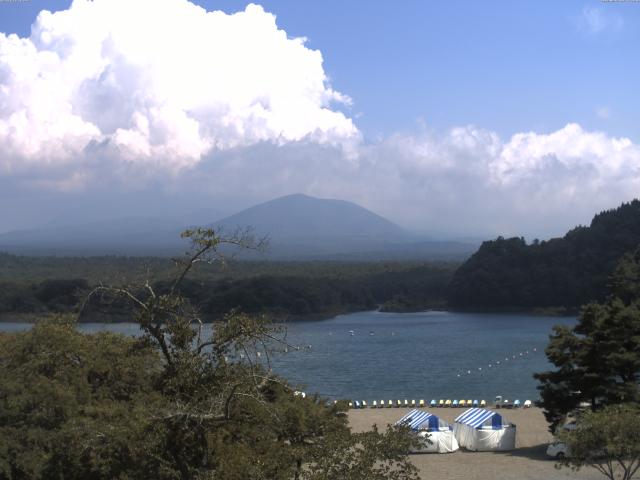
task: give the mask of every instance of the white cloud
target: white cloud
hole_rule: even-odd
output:
[[[611,118],[611,110],[606,106],[601,106],[603,107],[598,107],[596,110],[596,114],[599,118],[603,120],[607,120]]]
[[[377,163],[389,162],[377,181],[370,179],[366,182],[388,192],[393,201],[385,195],[371,195],[370,199],[383,212],[402,216],[406,223],[436,229],[533,235],[559,234],[575,224],[588,221],[596,211],[614,206],[637,196],[640,191],[640,147],[627,138],[613,138],[601,132],[587,132],[577,124],[568,124],[562,129],[546,134],[532,132],[515,134],[504,142],[496,133],[472,127],[455,128],[442,136],[426,135],[422,137],[402,136],[390,139],[377,148]]]
[[[579,30],[591,35],[596,35],[608,31],[618,31],[622,29],[624,22],[622,17],[598,7],[586,6],[582,11],[577,21],[577,25]]]
[[[208,12],[185,0],[75,0],[69,10],[52,13],[43,10],[32,27],[31,38],[0,34],[0,148],[4,154],[0,160],[0,172],[84,163],[87,150],[104,149],[103,158],[175,171],[195,164],[206,154],[265,141],[281,144],[306,138],[319,143],[346,144],[360,135],[350,118],[333,108],[334,103],[349,103],[349,98],[331,88],[323,69],[321,52],[307,48],[303,38],[290,38],[276,24],[274,16],[256,5],[248,5],[245,11],[230,15],[220,12]]]

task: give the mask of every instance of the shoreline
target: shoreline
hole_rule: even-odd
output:
[[[493,310],[442,308],[438,307],[407,311],[384,310],[380,306],[376,309],[348,310],[311,314],[283,319],[274,314],[272,321],[277,324],[281,324],[301,322],[318,322],[334,319],[339,316],[361,313],[406,314],[413,314],[434,312],[453,313],[507,315],[511,314],[563,318],[574,317],[580,314],[578,310],[565,310],[561,313],[555,309],[548,310],[542,309],[505,309]],[[22,312],[11,313],[4,312],[0,314],[0,323],[21,323],[36,324],[40,319],[59,315],[76,315],[76,312],[30,312],[26,313]],[[97,315],[96,318],[90,318],[76,323],[103,323],[107,324],[128,323],[135,323],[131,319],[120,316],[111,316]],[[216,323],[220,318],[204,319],[204,324]]]

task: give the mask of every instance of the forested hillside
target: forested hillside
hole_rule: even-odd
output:
[[[181,292],[195,305],[207,320],[219,318],[233,308],[250,313],[265,313],[278,318],[320,318],[347,312],[370,309],[384,303],[387,310],[414,310],[444,306],[447,285],[458,265],[452,263],[388,262],[232,262],[226,270],[208,265],[194,268],[191,277],[182,284]],[[9,320],[39,315],[43,313],[76,312],[89,291],[98,284],[119,285],[143,284],[147,280],[160,292],[167,290],[175,268],[168,259],[149,257],[92,257],[88,258],[24,257],[0,254],[0,318]],[[132,311],[125,301],[105,305],[89,304],[81,321],[99,320],[110,321],[130,320]]]
[[[608,278],[620,257],[626,253],[634,250],[640,243],[640,200],[634,200],[615,209],[604,211],[596,215],[588,227],[582,226],[573,229],[561,238],[527,244],[523,238],[500,238],[483,243],[477,252],[457,270],[448,288],[448,302],[451,307],[472,309],[541,308],[558,307],[574,309],[591,300],[602,300],[606,294]]]

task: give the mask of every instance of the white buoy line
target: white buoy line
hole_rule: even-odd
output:
[[[497,360],[494,362],[488,363],[486,369],[494,369],[506,365],[511,361],[522,359],[531,355],[538,352],[538,348],[535,347],[529,350],[526,350],[509,355],[505,356],[503,360]],[[456,374],[458,378],[469,375],[473,373],[482,373],[484,367],[480,366],[472,369],[463,369]]]

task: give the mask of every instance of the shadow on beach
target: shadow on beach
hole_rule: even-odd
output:
[[[515,450],[499,452],[493,452],[494,454],[499,455],[515,457],[520,457],[535,460],[545,461],[546,462],[554,460],[546,455],[546,449],[549,443],[544,443],[538,445],[523,447],[516,448]]]

